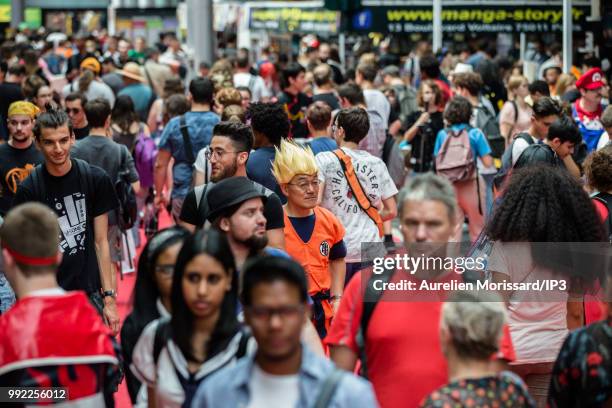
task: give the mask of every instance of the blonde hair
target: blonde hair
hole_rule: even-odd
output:
[[[272,172],[278,183],[283,184],[289,183],[296,175],[313,175],[318,173],[318,169],[313,152],[310,147],[304,148],[292,142],[282,139],[280,149],[275,147],[276,152],[274,161],[272,165]]]
[[[521,75],[512,75],[508,80],[507,89],[510,94],[512,94],[512,98],[516,97],[515,92],[522,84],[526,82],[529,83],[528,79],[525,77]]]
[[[572,74],[568,74],[564,73],[559,76],[559,77],[556,84],[556,91],[558,96],[562,96],[566,91],[569,87],[575,84],[576,80],[575,76]]]

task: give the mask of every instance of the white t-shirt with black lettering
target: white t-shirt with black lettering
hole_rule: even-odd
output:
[[[325,184],[321,206],[331,211],[341,222],[345,228],[346,232],[344,239],[347,249],[346,262],[360,262],[362,258],[361,249],[363,243],[382,242],[377,226],[371,218],[361,209],[348,184],[338,159],[333,152],[323,152],[316,155],[316,161],[319,168],[319,179]],[[350,156],[358,179],[367,196],[374,206],[381,210],[383,206],[382,201],[396,195],[398,191],[383,161],[365,151],[342,148],[345,153]]]

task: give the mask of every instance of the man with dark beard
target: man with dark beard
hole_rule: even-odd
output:
[[[210,189],[207,198],[209,208],[208,219],[213,226],[226,233],[232,251],[235,259],[237,269],[240,271],[248,258],[259,254],[268,244],[268,239],[266,233],[266,219],[264,215],[264,206],[268,199],[262,191],[253,184],[253,182],[244,177],[230,177],[215,184]]]
[[[256,182],[246,179],[246,164],[253,145],[253,135],[250,127],[241,123],[229,122],[220,122],[213,130],[213,137],[206,153],[207,158],[211,164],[211,182],[205,185],[198,186],[189,192],[185,199],[180,216],[180,220],[185,227],[191,231],[204,226],[213,208],[209,203],[212,192],[217,183],[228,178],[241,177],[252,185],[265,199],[263,213],[266,223],[265,228],[269,246],[284,249],[284,216],[281,202],[277,194]]]

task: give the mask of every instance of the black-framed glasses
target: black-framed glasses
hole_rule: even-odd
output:
[[[250,306],[245,309],[248,314],[253,318],[257,320],[265,321],[269,321],[272,316],[276,315],[284,320],[290,319],[299,316],[303,313],[305,309],[304,305],[289,305],[276,308],[267,307],[263,306]]]
[[[163,264],[159,265],[155,265],[155,272],[159,273],[162,275],[170,277],[173,276],[175,266],[172,264]]]
[[[207,147],[204,153],[206,159],[210,161],[214,156],[215,159],[219,159],[222,158],[225,154],[234,153],[242,153],[238,151],[231,151],[215,150],[208,148]]]

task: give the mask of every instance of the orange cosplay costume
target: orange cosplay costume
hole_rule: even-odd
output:
[[[343,239],[345,232],[344,228],[338,219],[327,209],[320,207],[314,207],[314,213],[315,219],[312,233],[308,242],[304,242],[296,230],[285,211],[284,215],[285,227],[284,231],[286,250],[291,256],[303,266],[307,274],[309,294],[313,300],[314,314],[314,323],[321,337],[324,337],[329,327],[333,313],[330,301],[331,275],[329,268],[331,249]]]

